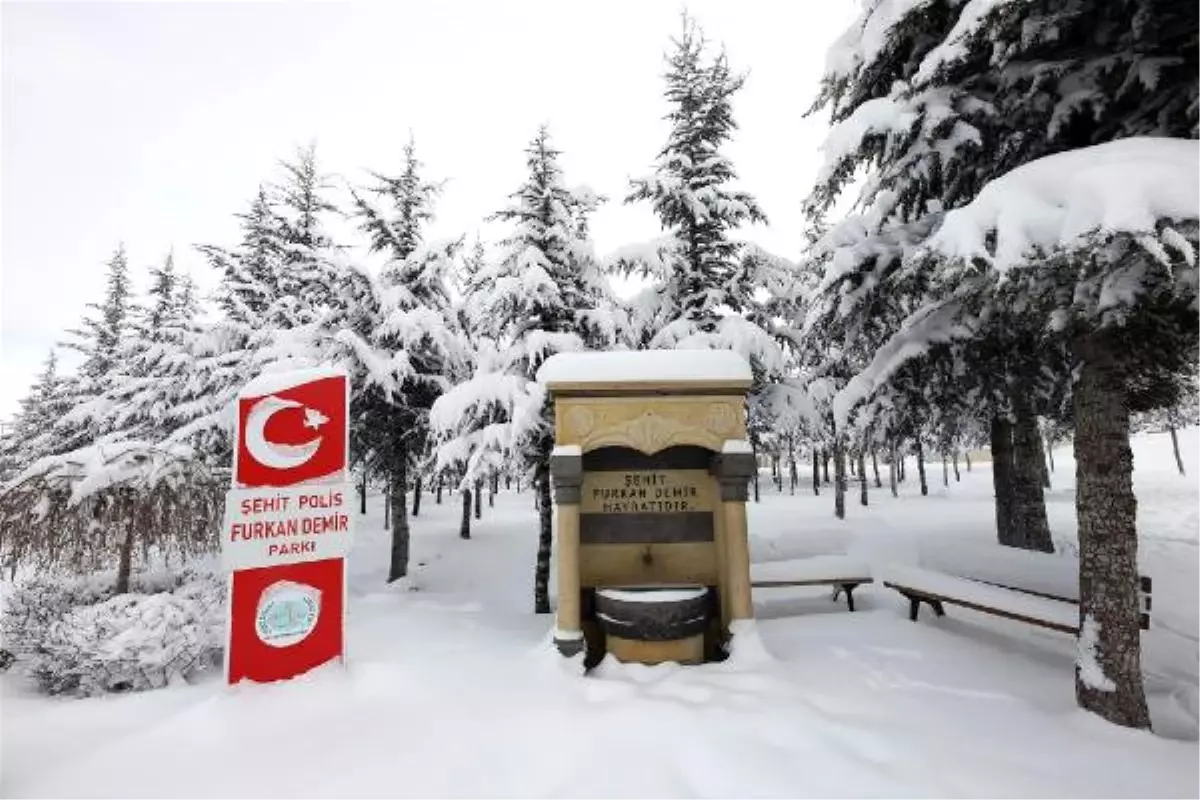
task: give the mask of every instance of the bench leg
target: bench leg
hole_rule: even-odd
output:
[[[945,614],[942,602],[939,600],[930,600],[928,602],[935,612],[937,616],[941,617],[946,615]]]
[[[920,606],[920,599],[911,595],[907,595],[910,604],[909,615],[909,619],[915,622],[918,618],[919,604]]]
[[[845,591],[847,599],[848,607],[849,611],[853,612],[855,610],[853,592],[858,584],[849,583],[841,585],[841,589]]]

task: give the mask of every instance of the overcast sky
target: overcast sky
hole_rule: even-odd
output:
[[[233,214],[244,209],[259,183],[277,176],[277,161],[312,139],[325,170],[359,181],[365,168],[394,172],[411,129],[430,178],[448,178],[433,236],[473,234],[523,178],[523,149],[541,122],[549,122],[569,184],[585,184],[611,198],[592,226],[598,252],[658,235],[658,226],[646,205],[622,206],[629,177],[645,173],[664,141],[663,54],[679,26],[680,3],[639,0],[413,0],[383,3],[3,3],[0,7],[0,204],[0,344],[0,420],[10,417],[50,349],[102,293],[104,263],[121,240],[127,245],[138,290],[145,289],[145,270],[174,246],[178,262],[208,289],[215,280],[191,246],[200,242],[233,243],[238,232]],[[728,149],[745,187],[757,195],[771,221],[745,234],[783,256],[796,257],[802,239],[800,205],[818,166],[826,116],[802,117],[815,95],[827,47],[854,16],[853,0],[690,0],[688,7],[711,39],[724,43],[734,66],[751,73],[734,106],[740,130]]]

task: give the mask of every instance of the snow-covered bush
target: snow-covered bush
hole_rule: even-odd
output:
[[[109,692],[158,688],[181,679],[187,679],[222,663],[224,583],[216,576],[184,573],[176,576],[160,576],[138,581],[138,592],[113,596],[111,582],[92,579],[63,582],[40,579],[21,584],[8,595],[1,628],[5,647],[17,657],[40,688],[47,693],[88,696]]]

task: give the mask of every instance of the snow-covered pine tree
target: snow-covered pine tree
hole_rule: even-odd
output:
[[[47,357],[42,370],[24,398],[20,402],[20,408],[10,428],[6,433],[6,459],[8,463],[6,472],[13,473],[28,466],[41,457],[52,454],[56,446],[54,435],[55,426],[70,407],[70,398],[65,390],[69,382],[59,373],[57,353],[53,348]],[[0,480],[5,480],[6,476],[0,476]]]
[[[95,314],[84,317],[80,328],[67,331],[71,338],[62,345],[83,355],[83,359],[75,374],[66,381],[64,390],[69,399],[70,410],[56,423],[49,441],[49,453],[61,453],[81,447],[107,432],[103,423],[109,408],[103,397],[107,390],[121,379],[118,374],[123,371],[122,354],[131,326],[131,308],[134,302],[128,261],[124,246],[120,244],[108,262],[103,299],[98,303],[91,303],[86,307]]]
[[[353,439],[367,469],[388,479],[392,544],[388,573],[389,583],[407,574],[409,531],[407,507],[408,474],[413,458],[427,450],[429,409],[446,388],[464,358],[451,307],[449,278],[459,240],[430,248],[424,247],[426,224],[431,220],[440,185],[424,180],[411,138],[404,150],[404,167],[397,178],[372,172],[375,184],[366,190],[353,192],[356,218],[369,241],[369,249],[386,257],[379,279],[365,284],[371,291],[348,302],[347,324],[334,335],[345,350],[355,388],[353,402]]]
[[[553,353],[580,350],[610,344],[616,332],[611,309],[607,309],[587,233],[586,219],[594,203],[565,187],[557,151],[551,144],[548,129],[543,125],[525,152],[529,176],[494,219],[511,224],[511,234],[501,242],[501,255],[470,278],[468,318],[497,346],[494,352],[481,354],[471,378],[436,400],[429,419],[441,439],[438,450],[439,469],[463,463],[462,489],[511,460],[532,475],[539,500],[539,536],[534,581],[534,612],[549,613],[549,576],[552,534],[549,459],[553,445],[552,406],[535,378],[539,366]]]
[[[651,175],[634,180],[626,202],[649,201],[669,237],[665,274],[659,275],[663,318],[670,321],[650,346],[671,345],[694,334],[716,332],[720,318],[728,312],[741,313],[754,290],[738,267],[742,245],[729,236],[745,222],[765,222],[765,214],[750,194],[730,186],[737,177],[731,161],[719,151],[736,129],[731,98],[744,85],[745,75],[734,74],[723,51],[711,58],[704,35],[694,20],[684,15],[682,36],[672,40],[673,50],[667,57],[665,97],[672,107],[667,116],[672,128]]]

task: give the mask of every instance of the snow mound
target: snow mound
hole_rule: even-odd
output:
[[[672,381],[718,381],[748,385],[752,379],[751,367],[741,355],[728,350],[647,350],[637,351],[559,353],[548,358],[537,373],[537,380],[544,384],[567,383],[651,382]]]
[[[1070,246],[1089,233],[1102,232],[1138,234],[1153,232],[1159,219],[1183,220],[1200,218],[1200,141],[1162,137],[1134,137],[1044,157],[1020,167],[989,183],[968,206],[948,212],[939,231],[928,241],[931,249],[952,257],[985,259],[1001,270],[1023,261],[1031,251]],[[994,245],[989,247],[989,238],[994,234]]]

